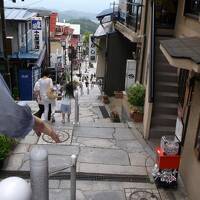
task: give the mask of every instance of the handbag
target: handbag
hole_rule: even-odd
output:
[[[47,97],[51,100],[55,100],[58,96],[56,92],[50,87],[50,82],[49,85],[47,92]]]

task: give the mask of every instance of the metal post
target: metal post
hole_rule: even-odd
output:
[[[71,83],[73,87],[73,59],[71,59]]]
[[[78,106],[79,108],[78,101],[78,91],[75,91],[75,120],[74,124],[75,126],[79,125],[79,109]]]
[[[77,119],[79,125],[79,103],[77,106]]]
[[[55,65],[56,73],[56,85],[58,82],[58,61]]]
[[[71,158],[71,178],[70,176],[71,180],[71,192],[70,190],[71,194],[71,198],[69,199],[74,200],[76,200],[76,171],[77,157],[76,155],[72,155]]]
[[[30,175],[31,179],[32,195],[32,200],[37,200],[41,199],[44,200],[49,200],[49,193],[48,174],[48,154],[46,150],[44,148],[40,147],[36,147],[32,149],[30,156]]]

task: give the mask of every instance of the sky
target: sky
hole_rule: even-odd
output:
[[[24,2],[23,2],[20,0],[16,0],[16,3],[12,3],[12,0],[4,0],[5,4],[5,6],[19,6],[21,7],[22,6],[31,8],[34,7],[44,8],[54,10],[62,10],[60,11],[69,10],[75,10],[82,11],[90,13],[98,13],[105,9],[109,8],[111,3],[112,3],[117,0],[24,0]]]

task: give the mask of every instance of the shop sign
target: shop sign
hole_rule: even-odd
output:
[[[96,47],[94,43],[92,43],[91,37],[93,36],[91,35],[90,34],[89,41],[89,62],[96,62]]]
[[[33,50],[38,50],[38,51],[42,49],[42,18],[40,17],[35,17],[33,18],[32,19],[32,46]]]

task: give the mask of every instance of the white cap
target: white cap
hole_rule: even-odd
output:
[[[5,179],[0,182],[0,199],[3,200],[31,200],[31,189],[30,184],[25,181],[24,179],[17,177],[10,177]]]

